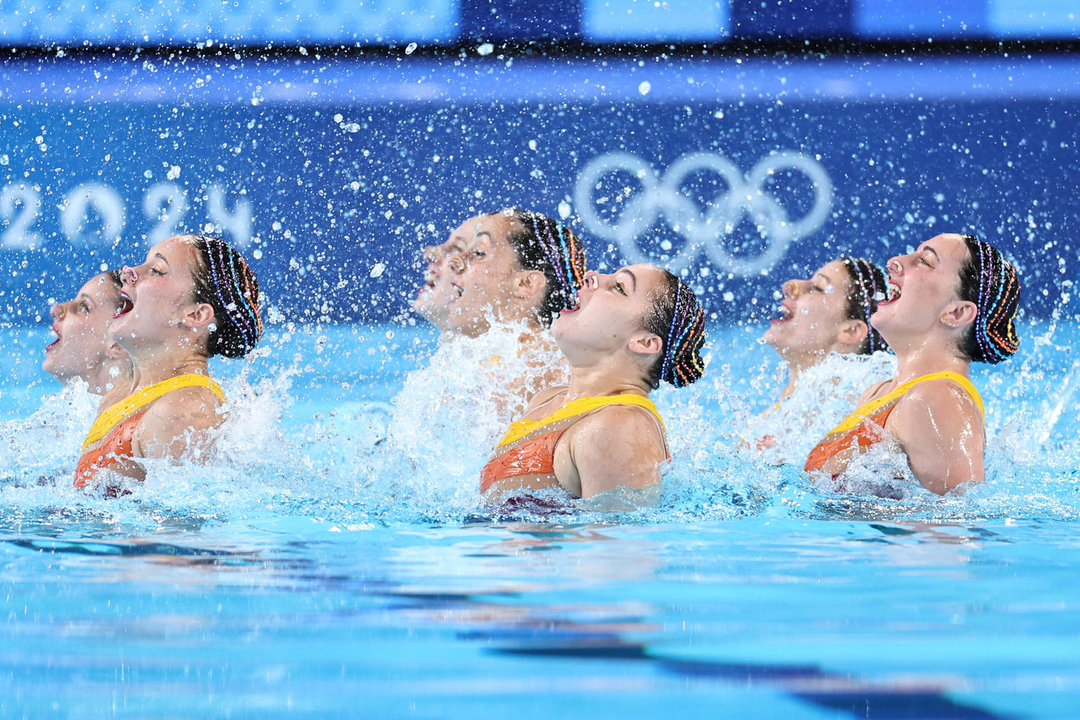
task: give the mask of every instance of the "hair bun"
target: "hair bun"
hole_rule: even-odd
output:
[[[255,274],[238,251],[219,237],[200,235],[195,237],[195,244],[202,266],[195,279],[196,299],[208,303],[214,308],[216,330],[210,334],[207,354],[211,357],[219,355],[231,358],[243,357],[253,349],[261,337],[264,328],[261,316],[259,285]]]
[[[1016,269],[997,248],[971,235],[962,235],[969,251],[969,261],[961,268],[961,286],[965,299],[975,302],[978,311],[973,329],[963,349],[973,361],[997,364],[1018,352],[1020,341],[1014,324],[1020,301],[1021,287]]]
[[[705,340],[705,313],[696,295],[687,284],[668,273],[675,282],[675,291],[672,306],[672,317],[665,345],[664,357],[660,372],[660,378],[678,388],[691,384],[700,378],[703,374],[705,367],[701,353]]]

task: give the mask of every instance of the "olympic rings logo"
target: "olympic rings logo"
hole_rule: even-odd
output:
[[[683,155],[660,177],[649,163],[630,153],[614,152],[596,157],[587,164],[578,177],[574,192],[574,202],[584,227],[593,234],[615,243],[630,262],[652,262],[639,245],[637,240],[663,215],[670,227],[686,240],[684,247],[674,253],[667,264],[670,270],[677,273],[689,267],[704,250],[715,265],[741,277],[748,277],[768,271],[784,255],[791,243],[820,229],[828,218],[832,203],[833,185],[827,172],[816,160],[796,152],[778,152],[763,158],[745,175],[728,159],[718,153],[700,152]],[[801,217],[792,219],[777,199],[766,190],[766,181],[779,171],[796,171],[809,181],[814,194],[813,206]],[[614,173],[629,173],[640,183],[641,189],[634,194],[629,187],[622,191],[630,196],[622,209],[612,221],[598,215],[592,193],[603,178]],[[732,236],[747,215],[768,245],[762,254],[747,257],[732,255],[722,244],[722,238]],[[703,212],[683,188],[687,178],[702,172],[718,176],[726,187],[708,201]]]

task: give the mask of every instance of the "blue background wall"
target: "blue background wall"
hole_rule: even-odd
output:
[[[636,247],[665,263],[687,263],[712,312],[727,320],[769,317],[778,283],[842,254],[870,255],[880,261],[941,231],[973,231],[1002,246],[1022,268],[1028,313],[1074,312],[1069,288],[1077,273],[1080,82],[1080,61],[1069,57],[886,59],[515,59],[477,54],[441,60],[411,58],[334,60],[305,56],[266,61],[233,58],[110,60],[99,57],[9,61],[0,67],[0,321],[39,322],[53,299],[68,297],[97,268],[141,259],[149,242],[175,232],[211,229],[246,245],[272,304],[288,318],[379,321],[402,315],[419,281],[419,247],[438,241],[469,215],[514,204],[568,217],[585,238],[594,266],[620,264]],[[718,207],[729,199],[730,186],[772,162],[779,171],[763,183],[742,186],[759,215],[734,208],[726,221],[703,227],[684,207]],[[640,202],[641,181],[630,172],[610,173],[580,188],[582,174],[599,156],[620,151],[671,187]],[[797,221],[822,201],[828,195],[821,222],[785,238],[778,211]],[[601,222],[641,221],[640,233],[624,233],[624,246],[589,218],[588,203]],[[778,153],[800,155],[812,178],[768,159]],[[675,178],[671,166],[701,152],[696,170]],[[738,171],[725,179],[715,173],[725,159]],[[687,248],[688,223],[700,242]]]
[[[1067,0],[768,0],[681,0],[659,3],[654,0],[235,0],[227,3],[196,0],[85,0],[75,3],[52,0],[0,0],[0,44],[123,45],[153,46],[186,44],[204,40],[256,46],[275,44],[381,45],[390,43],[451,44],[468,40],[571,40],[597,44],[615,41],[678,42],[773,38],[925,39],[986,38],[1077,38],[1080,33],[1080,16]]]

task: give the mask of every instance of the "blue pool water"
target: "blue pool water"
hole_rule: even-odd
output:
[[[658,396],[671,430],[674,459],[660,491],[554,516],[490,516],[471,493],[447,495],[430,467],[410,467],[380,443],[390,422],[424,424],[424,418],[395,418],[389,400],[435,344],[426,329],[391,326],[280,327],[251,364],[215,366],[235,402],[224,462],[211,468],[153,468],[148,483],[118,501],[77,493],[68,483],[90,398],[61,389],[38,370],[44,329],[7,329],[0,404],[0,598],[0,717],[437,717],[476,715],[499,718],[703,716],[801,718],[1076,718],[1080,705],[1080,507],[1076,327],[1041,323],[1023,326],[1024,348],[1011,362],[973,374],[989,406],[988,482],[960,497],[938,498],[908,486],[899,500],[833,493],[812,487],[796,469],[767,467],[736,447],[735,426],[769,404],[779,382],[770,352],[753,342],[761,327],[713,328],[710,371],[698,385]]]

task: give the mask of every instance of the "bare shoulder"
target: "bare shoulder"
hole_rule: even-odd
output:
[[[982,416],[974,401],[965,390],[954,382],[944,379],[924,381],[911,388],[897,404],[888,422],[898,436],[936,434],[946,430],[955,431],[977,427],[981,436]]]
[[[660,482],[659,466],[667,457],[663,435],[657,422],[648,412],[638,407],[613,405],[605,407],[583,418],[567,431],[571,435],[569,449],[579,482],[581,497],[588,497],[620,487],[641,488]]]
[[[152,404],[139,424],[136,441],[146,456],[171,455],[175,457],[182,453],[187,444],[183,440],[191,431],[202,432],[217,428],[225,418],[218,410],[221,403],[219,398],[207,388],[191,387],[172,391],[161,397]]]
[[[958,416],[965,415],[979,415],[979,410],[971,396],[959,384],[947,379],[936,379],[921,382],[910,389],[897,405],[897,410],[920,411],[930,411],[936,413],[954,413]]]
[[[623,445],[632,445],[638,447],[645,445],[655,445],[659,454],[663,454],[663,437],[656,419],[648,411],[636,406],[626,405],[609,405],[589,414],[573,426],[575,441],[585,441],[585,445],[595,448],[608,448]]]

